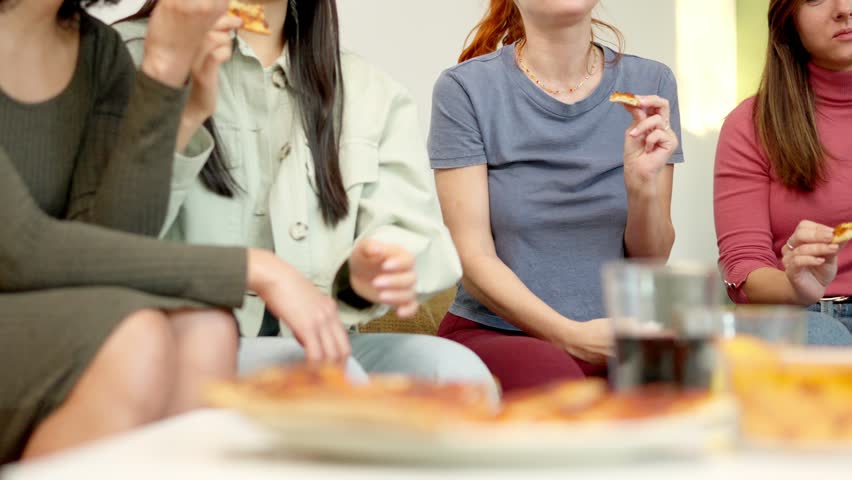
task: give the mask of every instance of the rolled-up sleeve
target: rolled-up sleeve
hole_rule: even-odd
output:
[[[450,71],[446,71],[439,78],[434,87],[431,122],[428,143],[428,147],[432,168],[437,169],[457,168],[485,164],[487,163],[485,148],[474,107],[465,89]]]
[[[771,230],[769,197],[772,178],[769,165],[759,146],[752,121],[753,101],[749,100],[733,111],[725,122],[721,131],[716,153],[714,177],[714,212],[718,246],[720,254],[719,261],[730,298],[737,303],[748,303],[748,299],[742,287],[751,272],[764,267],[776,268],[778,260],[774,250]]]

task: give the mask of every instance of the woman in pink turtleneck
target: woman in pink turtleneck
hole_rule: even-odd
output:
[[[852,336],[828,317],[836,318],[852,330],[852,283],[852,251],[831,243],[835,224],[852,221],[852,0],[771,0],[769,12],[770,39],[765,69],[758,94],[742,103],[729,116],[722,129],[716,156],[714,194],[715,216],[720,261],[731,298],[738,303],[789,304],[806,306],[813,312],[809,327],[810,343],[852,344]]]

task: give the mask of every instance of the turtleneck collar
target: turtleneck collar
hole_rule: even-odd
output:
[[[809,64],[810,78],[810,82],[813,88],[818,102],[827,104],[852,105],[852,71],[845,71],[841,72],[829,70],[811,63]]]

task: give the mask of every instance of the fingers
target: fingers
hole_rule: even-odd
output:
[[[294,335],[305,351],[305,358],[308,363],[319,363],[323,358],[323,348],[317,331],[309,328],[305,328],[303,329],[292,329]]]
[[[417,279],[416,273],[412,270],[408,270],[400,273],[390,273],[381,275],[375,278],[373,282],[373,286],[378,289],[386,289],[390,290],[401,289],[410,289],[415,286]]]
[[[345,335],[343,332],[343,327],[339,319],[335,302],[329,298],[325,298],[319,309],[316,329],[322,351],[320,361],[327,363],[341,363],[348,355],[348,337],[344,343],[341,340],[341,335]]]
[[[379,293],[379,301],[383,304],[393,306],[402,306],[410,303],[416,301],[416,295],[413,289],[406,289],[404,290],[386,290]]]
[[[339,361],[340,357],[338,350],[337,341],[334,334],[334,330],[332,326],[327,324],[321,326],[318,332],[319,341],[322,351],[322,356],[320,361],[324,363],[335,363]]]
[[[785,269],[789,271],[792,269],[800,269],[812,267],[817,267],[823,265],[826,261],[825,257],[802,256],[793,256],[784,260]]]
[[[789,255],[798,256],[821,257],[836,255],[840,251],[840,246],[835,244],[826,244],[819,243],[815,244],[805,244],[798,247],[791,251]]]
[[[640,122],[632,129],[628,133],[631,137],[638,138],[647,135],[656,130],[665,131],[669,131],[670,128],[666,120],[661,115],[655,115],[648,117]]]
[[[363,240],[363,250],[366,256],[370,258],[377,258],[382,256],[386,254],[386,250],[385,245],[381,242],[375,240],[369,239]]]
[[[340,361],[344,363],[346,359],[351,356],[352,351],[349,336],[342,324],[338,320],[337,324],[337,328],[332,329],[332,334],[337,347],[337,350],[340,356]]]
[[[238,29],[242,27],[243,23],[242,19],[233,15],[225,14],[220,17],[214,25],[212,29],[217,31],[226,32],[230,32]]]
[[[397,317],[404,319],[413,318],[416,314],[419,308],[419,304],[416,302],[412,302],[398,308],[396,312]]]
[[[791,247],[796,248],[801,245],[809,243],[830,243],[834,237],[834,229],[811,221],[805,220],[800,222],[795,231],[787,243]]]
[[[218,74],[219,67],[230,59],[232,55],[232,49],[230,44],[228,45],[222,46],[213,51],[208,55],[201,68],[201,73],[209,78]]]
[[[645,111],[640,108],[635,107],[623,104],[623,106],[631,115],[633,119],[633,122],[630,127],[634,127],[643,121],[648,118],[648,116]]]
[[[669,131],[655,130],[645,138],[645,152],[649,153],[655,150],[658,146],[670,151],[674,151],[677,146],[677,138]]]
[[[667,99],[654,95],[648,95],[646,96],[637,96],[641,104],[641,108],[645,110],[650,115],[660,115],[668,124],[671,113],[670,103]]]
[[[339,319],[335,302],[326,297],[315,306],[310,318],[307,322],[291,324],[289,325],[294,335],[304,349],[306,362],[310,364],[327,363],[343,363],[351,353],[351,348],[348,337]]]
[[[225,32],[215,31],[210,31],[207,35],[196,58],[193,68],[193,72],[197,75],[203,72],[209,72],[209,69],[220,65],[229,59],[231,55],[232,45],[232,40],[229,34]]]
[[[405,272],[406,271],[413,270],[415,265],[415,257],[403,249],[399,248],[396,252],[388,257],[382,264],[383,273]]]

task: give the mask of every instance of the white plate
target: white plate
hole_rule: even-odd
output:
[[[603,460],[610,462],[700,455],[732,446],[736,436],[737,416],[733,400],[720,398],[689,414],[632,421],[561,424],[506,424],[478,425],[464,424],[428,431],[355,422],[302,416],[254,416],[256,421],[278,433],[286,451],[333,459],[350,461],[439,465],[533,465],[544,466],[595,462]]]

